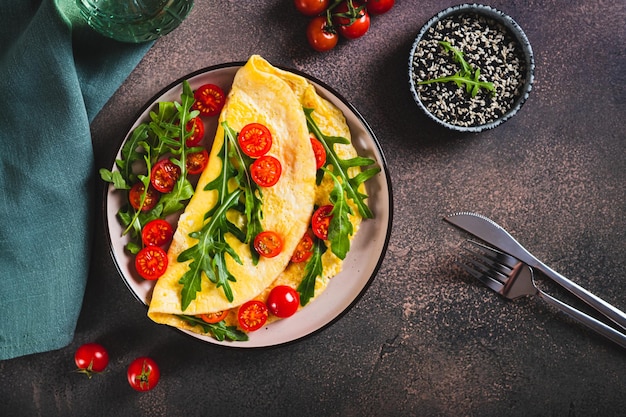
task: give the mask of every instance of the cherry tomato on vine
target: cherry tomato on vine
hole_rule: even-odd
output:
[[[193,147],[198,145],[202,140],[204,136],[205,130],[204,123],[200,117],[195,117],[188,122],[186,126],[187,132],[191,132],[191,136],[188,137],[185,142],[187,147]]]
[[[195,110],[200,111],[201,115],[208,116],[214,116],[219,114],[224,106],[226,97],[223,91],[219,86],[212,84],[204,84],[194,91],[194,97],[195,101],[192,107]]]
[[[174,229],[170,223],[163,219],[155,219],[145,224],[141,232],[142,241],[145,246],[163,246],[169,243],[173,237]]]
[[[281,285],[273,288],[268,296],[267,305],[270,312],[275,316],[281,318],[286,318],[291,316],[297,312],[300,302],[299,294],[292,287],[285,285]]]
[[[378,15],[383,14],[389,11],[395,4],[395,0],[367,0],[367,5],[366,3],[368,13],[374,15]]]
[[[264,155],[252,163],[250,167],[250,173],[253,180],[261,187],[270,187],[276,184],[278,181],[282,172],[282,167],[279,160],[272,156],[268,155]]]
[[[307,39],[310,46],[315,50],[319,52],[327,51],[333,49],[338,43],[339,36],[334,27],[329,25],[325,16],[319,16],[312,19],[309,23],[306,30]]]
[[[208,164],[209,156],[207,150],[203,149],[202,151],[191,153],[187,155],[186,164],[187,169],[189,174],[194,175],[202,173]]]
[[[157,246],[146,246],[138,252],[135,258],[135,268],[141,277],[147,280],[155,280],[162,276],[167,268],[168,262],[167,254],[164,250]]]
[[[200,318],[205,322],[211,324],[217,323],[223,320],[228,316],[229,312],[229,310],[222,310],[224,311],[220,311],[213,313],[201,314]]]
[[[160,370],[156,362],[152,359],[148,357],[139,357],[130,364],[127,370],[127,378],[129,383],[132,388],[138,391],[148,391],[154,388],[158,384],[160,377]]]
[[[268,316],[268,311],[267,307],[263,302],[256,300],[250,300],[242,305],[239,309],[238,314],[238,319],[239,325],[245,332],[251,332],[259,329],[266,323]]]
[[[354,9],[351,11],[347,2],[345,1],[334,10],[335,17],[334,18],[339,34],[349,39],[355,39],[364,35],[369,30],[370,24],[370,17],[366,9],[363,9],[357,13],[359,14],[354,16],[354,20],[348,17],[336,16],[337,13],[345,14],[343,13],[355,12],[362,5],[353,0]]]
[[[152,209],[157,203],[159,201],[160,195],[157,190],[156,190],[150,185],[147,192],[142,206],[141,203],[141,198],[144,193],[145,188],[142,182],[136,182],[131,188],[129,192],[129,201],[131,205],[135,210],[148,211]]]
[[[275,232],[271,231],[263,231],[256,236],[254,240],[253,245],[258,254],[266,258],[272,258],[280,254],[283,248],[283,240],[279,234]]]
[[[270,149],[272,145],[272,137],[271,133],[267,127],[259,123],[250,123],[242,128],[238,136],[238,142],[240,147],[245,154],[253,158],[257,158],[266,154]]]
[[[314,153],[316,161],[316,169],[319,169],[325,165],[326,159],[326,152],[324,147],[320,141],[311,135],[310,139],[311,143]]]
[[[306,262],[313,254],[313,239],[307,231],[298,244],[291,258],[291,262],[296,263]]]
[[[74,357],[75,363],[78,369],[78,372],[85,373],[90,378],[95,373],[103,372],[109,363],[109,356],[107,350],[102,345],[95,343],[88,343],[80,346],[76,351]]]
[[[181,173],[180,167],[176,166],[168,157],[160,160],[152,167],[150,180],[153,187],[158,191],[162,193],[167,193],[172,191]]]
[[[320,14],[326,10],[329,6],[330,0],[294,0],[294,4],[296,9],[302,14],[308,16],[315,16]]]
[[[318,208],[314,213],[311,220],[313,233],[320,239],[324,240],[328,239],[328,231],[331,220],[333,216],[330,214],[333,209],[333,205],[326,205]]]

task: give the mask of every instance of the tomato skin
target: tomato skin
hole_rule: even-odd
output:
[[[159,200],[160,194],[150,185],[146,194],[143,206],[140,207],[141,201],[141,197],[144,192],[145,188],[142,182],[136,182],[131,188],[129,192],[129,201],[131,205],[135,210],[148,211],[155,207]]]
[[[328,231],[331,220],[333,216],[330,214],[333,209],[333,205],[326,205],[318,208],[314,213],[312,217],[312,230],[316,237],[323,240],[328,240]]]
[[[132,361],[127,370],[127,378],[130,386],[137,391],[141,391],[142,392],[151,390],[157,385],[160,379],[160,370],[156,362],[152,359],[148,357],[140,357]]]
[[[283,240],[279,234],[275,232],[271,231],[263,231],[255,237],[253,245],[258,254],[262,256],[268,258],[272,258],[276,256],[282,252],[283,244]]]
[[[162,193],[167,193],[172,191],[181,173],[180,167],[176,166],[170,159],[166,158],[160,160],[152,167],[150,180],[153,187],[158,191]]]
[[[238,312],[238,319],[239,325],[245,332],[251,332],[259,329],[266,323],[269,313],[267,307],[263,302],[256,300],[250,300],[241,306]]]
[[[195,101],[191,108],[200,111],[201,115],[208,116],[214,116],[219,114],[224,106],[226,97],[222,89],[218,86],[214,84],[204,84],[194,91],[194,97]]]
[[[187,132],[192,132],[191,136],[187,138],[186,143],[185,141],[187,147],[192,147],[196,146],[201,142],[204,137],[205,129],[203,121],[200,117],[195,117],[188,122],[186,126]]]
[[[294,5],[297,10],[302,14],[306,16],[315,16],[320,14],[326,10],[329,6],[330,0],[294,0]]]
[[[229,310],[224,310],[217,312],[213,313],[201,314],[200,317],[204,322],[211,324],[217,323],[223,320],[228,316],[229,312]]]
[[[268,296],[267,305],[270,312],[275,316],[281,318],[286,318],[291,316],[297,312],[299,307],[300,301],[299,294],[292,288],[286,285],[281,285],[273,288]]]
[[[339,16],[335,16],[334,20],[337,26],[338,26],[338,33],[348,39],[355,39],[363,36],[369,30],[370,24],[370,17],[366,9],[363,9],[352,23],[350,23],[350,18]],[[345,13],[349,11],[349,8],[346,2],[342,2],[336,9],[335,13]],[[353,2],[355,8],[359,8],[361,6],[358,2]]]
[[[173,237],[174,229],[170,223],[163,219],[155,219],[145,224],[141,233],[142,237],[142,241],[145,246],[163,246],[169,243]]]
[[[313,252],[313,239],[309,233],[307,232],[300,241],[297,246],[291,258],[291,262],[296,263],[306,262],[312,256]]]
[[[209,158],[208,152],[205,148],[202,151],[190,153],[187,156],[186,165],[189,175],[196,175],[202,173],[208,164]]]
[[[162,276],[167,268],[168,262],[167,254],[164,250],[157,246],[146,246],[138,252],[135,258],[135,268],[141,277],[147,280],[155,280]]]
[[[366,3],[368,13],[374,15],[378,15],[383,14],[389,11],[395,4],[395,0],[367,0],[367,5]]]
[[[314,152],[316,163],[316,169],[318,170],[325,165],[326,161],[326,151],[324,147],[320,141],[311,135],[310,139],[312,147]]]
[[[87,343],[80,346],[75,352],[74,359],[79,372],[84,373],[90,378],[95,373],[103,372],[106,368],[109,362],[109,356],[107,350],[102,345],[95,343]]]
[[[261,187],[270,187],[276,184],[278,181],[282,172],[282,167],[279,160],[274,157],[269,155],[264,155],[253,162],[250,167],[250,173],[253,180]]]
[[[242,128],[238,136],[238,142],[240,147],[245,154],[253,158],[257,158],[263,156],[271,149],[272,143],[272,137],[271,133],[267,127],[259,123],[250,123]]]
[[[306,30],[307,41],[313,49],[319,52],[323,52],[331,50],[338,44],[339,36],[334,28],[328,25],[327,20],[325,16],[319,16],[312,19],[309,23]]]

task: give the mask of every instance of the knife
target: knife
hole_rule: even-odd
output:
[[[461,212],[444,217],[444,220],[456,227],[467,232],[500,250],[516,258],[522,262],[541,272],[618,325],[623,329],[626,329],[626,314],[549,267],[539,260],[526,249],[502,227],[492,220],[482,215],[469,212]]]

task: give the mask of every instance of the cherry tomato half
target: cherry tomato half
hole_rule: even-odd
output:
[[[201,314],[200,317],[204,322],[212,324],[217,323],[223,320],[228,316],[229,312],[229,310],[222,310],[224,311],[220,311],[213,313]]]
[[[270,312],[275,316],[281,318],[286,318],[291,316],[297,312],[300,302],[299,294],[292,287],[285,285],[281,285],[273,288],[270,292],[267,302],[267,306]]]
[[[194,175],[202,173],[208,164],[209,156],[207,150],[203,149],[202,151],[191,153],[187,155],[186,164],[187,169],[189,174]]]
[[[326,159],[326,152],[324,147],[320,141],[311,135],[310,139],[312,147],[314,152],[316,163],[316,169],[320,170],[319,169],[325,165]]]
[[[296,263],[306,262],[313,254],[313,239],[307,231],[298,244],[291,258],[291,262]]]
[[[355,17],[355,20],[351,21],[351,19],[347,17],[336,16],[334,20],[337,26],[339,34],[349,39],[355,39],[364,35],[369,30],[370,24],[370,17],[366,9],[362,9]],[[335,13],[346,13],[350,11],[347,2],[343,2],[336,8]],[[358,2],[353,2],[354,8],[357,9],[361,6]]]
[[[259,255],[267,258],[271,258],[276,256],[282,252],[283,246],[283,241],[281,237],[278,233],[271,231],[263,231],[256,236],[253,244],[255,249]]]
[[[169,158],[159,160],[152,168],[151,175],[151,184],[156,190],[162,193],[167,193],[172,191],[181,173],[180,167],[176,166]]]
[[[264,155],[252,163],[250,167],[250,173],[253,180],[261,187],[270,187],[276,184],[278,181],[282,172],[282,167],[279,160],[272,156],[268,155]]]
[[[168,261],[167,253],[164,250],[157,246],[147,246],[140,250],[135,257],[135,267],[140,276],[147,280],[155,280],[162,276],[167,269]]]
[[[250,300],[242,305],[239,309],[238,314],[238,319],[239,325],[245,332],[251,332],[259,329],[266,323],[268,316],[268,311],[267,307],[263,302],[256,300]]]
[[[205,129],[203,121],[200,117],[195,117],[188,122],[186,126],[187,132],[191,132],[191,135],[187,139],[185,143],[187,147],[192,147],[196,146],[201,142],[204,137]]]
[[[395,0],[367,0],[367,9],[368,13],[378,15],[383,14],[387,12],[394,6]]]
[[[170,223],[163,219],[155,219],[145,224],[141,232],[142,240],[145,246],[163,246],[169,243],[173,237],[174,229]]]
[[[212,84],[204,84],[194,91],[194,97],[195,101],[192,107],[195,110],[200,111],[201,115],[208,116],[214,116],[220,113],[225,103],[225,95],[223,91],[219,86]]]
[[[314,213],[311,220],[313,233],[320,239],[324,240],[328,239],[328,231],[331,220],[333,216],[330,214],[333,209],[333,205],[326,205],[318,208]]]
[[[102,345],[95,343],[88,343],[80,346],[75,353],[74,359],[79,372],[84,373],[90,378],[95,373],[103,372],[109,363],[109,356],[107,350]]]
[[[127,370],[127,378],[129,383],[132,388],[138,391],[148,391],[154,388],[158,384],[160,377],[160,370],[156,362],[152,359],[148,357],[138,357],[129,366]]]
[[[320,14],[326,10],[329,6],[330,0],[294,0],[294,5],[297,10],[302,14],[306,16],[315,16]]]
[[[319,16],[312,19],[307,26],[306,33],[308,43],[313,49],[319,52],[324,52],[332,49],[338,44],[339,36],[334,27],[329,25],[325,16]]]
[[[242,128],[238,136],[238,142],[240,147],[245,154],[253,158],[257,158],[266,154],[270,149],[272,145],[272,137],[271,133],[267,127],[259,123],[250,123]]]
[[[142,182],[136,182],[131,188],[129,192],[129,201],[131,205],[135,210],[148,211],[155,207],[160,198],[160,194],[150,185],[147,192],[142,207],[141,202],[141,198],[144,193],[145,188]]]

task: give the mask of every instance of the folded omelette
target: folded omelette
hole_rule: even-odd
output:
[[[265,300],[270,290],[277,285],[289,285],[296,289],[303,277],[305,265],[290,263],[291,256],[303,235],[307,232],[314,208],[329,203],[334,180],[326,175],[316,185],[316,165],[304,109],[313,109],[312,116],[319,128],[328,135],[350,138],[350,131],[340,110],[317,94],[313,85],[301,76],[275,68],[259,56],[252,56],[236,74],[224,108],[220,116],[218,127],[210,154],[209,164],[200,177],[194,195],[180,217],[174,237],[168,252],[168,269],[155,284],[147,315],[156,322],[202,333],[201,329],[179,315],[194,316],[228,310],[232,311],[226,321],[227,325],[236,325],[236,311],[238,306],[251,299]],[[269,128],[274,142],[268,153],[282,162],[282,172],[279,183],[256,194],[262,203],[262,215],[260,220],[263,230],[276,230],[283,238],[283,251],[276,257],[255,259],[249,244],[229,233],[225,233],[225,239],[231,250],[224,255],[225,267],[231,275],[228,285],[232,291],[231,299],[225,295],[224,286],[217,285],[203,273],[195,284],[197,291],[193,300],[183,302],[185,289],[180,280],[194,267],[192,260],[181,260],[180,254],[199,244],[202,237],[198,234],[212,219],[207,213],[215,215],[216,208],[223,203],[224,196],[239,186],[232,180],[229,184],[229,190],[217,190],[211,187],[224,173],[224,148],[229,128],[236,132],[249,123],[260,123]],[[330,250],[323,254],[323,273],[316,279],[315,290],[316,296],[324,289],[329,279],[341,270],[341,261]],[[357,153],[351,144],[334,144],[336,154],[345,159],[356,157]],[[245,228],[248,217],[232,208],[228,220]],[[349,217],[355,235],[362,218],[355,208]]]

